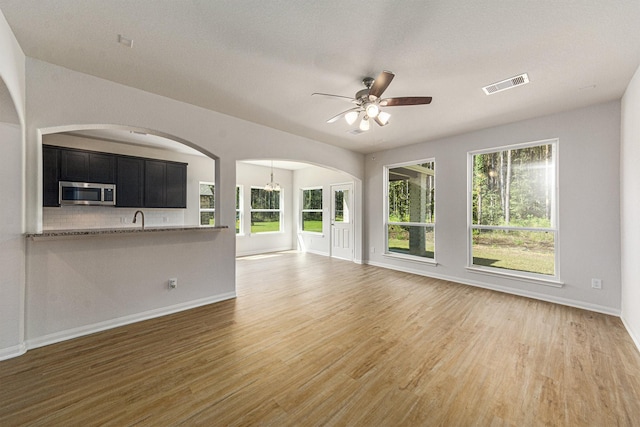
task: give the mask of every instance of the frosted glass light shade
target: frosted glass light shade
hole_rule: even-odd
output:
[[[378,114],[377,119],[378,123],[382,126],[386,125],[388,122],[390,118],[390,114],[383,111],[382,111]]]
[[[379,113],[379,108],[377,104],[371,103],[372,104],[368,104],[365,109],[367,114],[370,118],[374,118],[377,117]]]
[[[368,131],[370,127],[369,120],[368,116],[365,116],[360,123],[359,128],[362,131]]]
[[[345,115],[345,119],[348,124],[351,125],[356,121],[359,115],[359,112],[357,111],[351,111]]]

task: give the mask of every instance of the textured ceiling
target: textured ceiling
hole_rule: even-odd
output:
[[[0,7],[27,56],[303,136],[361,152],[373,152],[620,98],[640,62],[640,1],[617,0],[547,1],[508,0],[458,1],[322,0],[318,1],[210,0],[173,1],[167,0],[0,0]],[[366,75],[374,77],[384,69],[397,74],[384,96],[433,96],[432,105],[387,108],[392,115],[390,125],[353,136],[344,120],[328,125],[325,120],[352,106],[347,100],[310,96],[314,91],[353,96]],[[484,95],[481,87],[525,72],[529,73],[530,84],[489,96]],[[118,33],[135,40],[131,50],[117,43]]]

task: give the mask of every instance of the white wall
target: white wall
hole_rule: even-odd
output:
[[[622,280],[622,312],[621,317],[637,346],[640,350],[640,263],[637,258],[640,251],[640,170],[638,166],[640,152],[640,67],[636,72],[628,87],[622,100],[622,126],[620,162],[621,202],[621,258]]]
[[[297,247],[301,250],[322,255],[329,256],[331,251],[330,246],[331,231],[330,226],[330,199],[331,197],[330,188],[332,184],[354,183],[354,178],[345,173],[335,171],[310,165],[311,166],[294,171],[293,187],[296,192],[296,197],[294,197],[294,229],[297,236]],[[316,233],[301,232],[300,217],[301,203],[300,199],[302,189],[311,188],[321,187],[323,196],[323,230],[322,234]]]
[[[289,170],[274,168],[274,181],[281,185],[282,191],[283,220],[281,225],[282,231],[275,233],[261,233],[251,234],[251,217],[250,213],[251,187],[263,187],[270,179],[271,168],[246,163],[238,162],[236,166],[236,183],[242,186],[242,191],[244,214],[242,219],[243,225],[243,233],[236,236],[236,254],[240,256],[285,250],[290,250],[295,247],[293,242],[294,224],[293,219],[294,215],[293,206],[294,195],[293,182],[293,172]]]
[[[27,270],[28,274],[26,338],[29,348],[36,347],[81,335],[233,297],[235,293],[234,281],[226,278],[229,268],[215,260],[224,259],[227,251],[224,242],[233,237],[233,230],[205,230],[204,231],[179,231],[91,236],[83,236],[74,238],[27,240]],[[170,290],[167,283],[170,278],[178,278],[178,288]]]
[[[368,237],[365,246],[370,263],[388,267],[562,303],[614,314],[620,314],[621,283],[620,268],[619,172],[620,157],[620,104],[618,101],[519,122],[367,156],[366,163],[366,200],[365,211]],[[559,137],[559,268],[564,286],[560,288],[506,278],[483,275],[466,270],[467,252],[467,151],[482,149]],[[411,261],[404,261],[384,256],[383,199],[383,165],[435,157],[436,165],[436,258],[439,265],[433,266]],[[591,289],[591,278],[603,279],[602,291]]]
[[[0,112],[0,186],[0,249],[0,271],[2,275],[0,282],[0,360],[18,355],[25,351],[24,336],[25,249],[22,234],[24,230],[23,222],[24,206],[24,147],[25,83],[25,57],[2,13],[0,11],[0,101],[2,105]]]
[[[145,226],[179,226],[184,225],[197,226],[199,222],[199,182],[214,182],[215,169],[214,160],[202,155],[192,155],[156,148],[146,147],[63,134],[49,134],[42,137],[43,144],[89,150],[187,163],[187,209],[145,209]],[[75,228],[91,228],[136,227],[132,222],[133,214],[137,209],[105,207],[64,206],[53,208],[43,208],[43,230]]]
[[[27,150],[26,154],[27,204],[26,216],[27,232],[39,232],[42,228],[41,135],[83,128],[133,129],[182,141],[216,158],[215,177],[218,205],[216,215],[217,225],[226,225],[231,229],[218,235],[204,248],[182,242],[176,248],[173,238],[161,236],[129,240],[134,249],[128,250],[116,239],[98,246],[80,241],[30,242],[27,248],[27,317],[29,342],[36,345],[70,337],[77,333],[88,333],[99,328],[149,314],[160,315],[182,307],[229,296],[229,289],[235,290],[235,207],[236,161],[244,159],[282,159],[322,164],[337,170],[343,170],[361,180],[364,174],[364,159],[362,155],[135,89],[33,59],[27,57]],[[164,294],[167,275],[179,269],[183,264],[199,270],[204,274],[193,279],[186,294]],[[98,277],[82,274],[86,270],[106,268],[100,260],[102,254],[109,258],[108,268],[114,269],[110,276]],[[85,264],[77,269],[70,264],[72,253],[81,253]],[[151,253],[164,259],[160,274],[156,277]],[[97,308],[95,318],[83,304]],[[125,288],[113,282],[128,280]],[[357,251],[361,251],[361,234],[357,242]],[[197,266],[183,260],[197,260]],[[205,265],[216,266],[212,273]],[[118,268],[131,274],[120,275]],[[81,298],[76,297],[81,286]],[[150,269],[153,274],[143,274]]]

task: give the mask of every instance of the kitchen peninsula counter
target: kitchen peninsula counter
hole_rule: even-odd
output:
[[[47,230],[40,233],[27,233],[26,237],[33,240],[50,239],[57,239],[80,238],[88,236],[100,236],[125,235],[145,233],[154,233],[177,232],[185,231],[198,232],[215,232],[229,229],[228,226],[203,227],[197,226],[173,226],[157,227],[153,226],[142,229],[141,227],[114,228],[98,229],[75,229],[53,230]]]

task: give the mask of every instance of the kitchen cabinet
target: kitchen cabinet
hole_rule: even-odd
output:
[[[187,164],[169,161],[122,155],[43,145],[43,206],[58,206],[59,181],[86,182],[93,183],[116,184],[116,207],[186,208]]]
[[[60,152],[57,147],[43,146],[43,206],[48,207],[59,206],[59,196],[58,198],[59,189],[58,185],[59,177]]]
[[[187,164],[157,160],[146,159],[145,164],[144,191],[144,207],[186,208],[186,178]]]
[[[116,207],[143,207],[144,203],[144,159],[140,158],[123,156],[116,156]]]
[[[111,154],[80,150],[66,149],[60,149],[60,180],[65,181],[86,182],[115,184],[115,156]]]
[[[186,208],[186,194],[187,172],[187,164],[167,162],[166,183],[166,206],[172,208]]]

